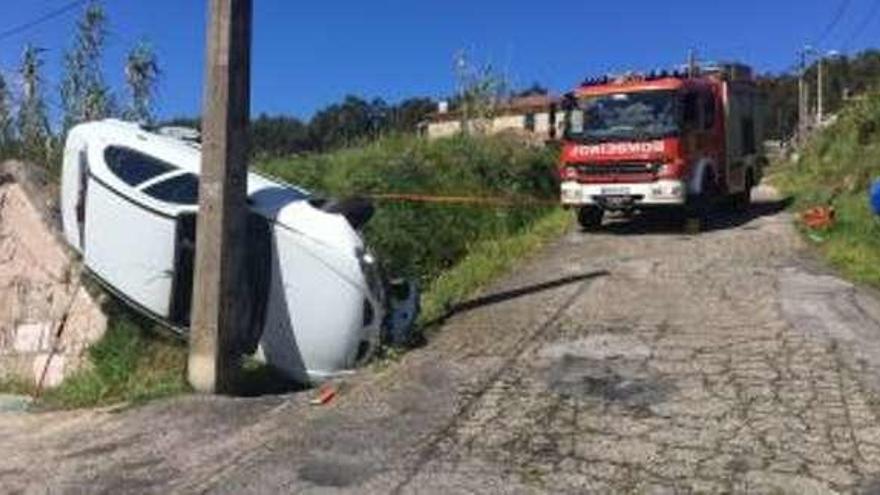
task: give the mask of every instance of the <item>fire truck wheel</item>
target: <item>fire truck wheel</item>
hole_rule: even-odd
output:
[[[702,231],[705,225],[708,214],[706,206],[704,202],[699,200],[695,200],[685,206],[678,218],[681,228],[685,233],[692,234],[696,234]]]
[[[604,214],[603,210],[600,208],[589,206],[579,208],[577,218],[579,225],[586,231],[594,231],[601,227]]]

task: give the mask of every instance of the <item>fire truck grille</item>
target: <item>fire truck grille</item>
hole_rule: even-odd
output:
[[[658,170],[660,165],[648,163],[615,163],[611,164],[581,164],[576,167],[580,175],[591,176],[624,175],[629,174],[655,174]]]

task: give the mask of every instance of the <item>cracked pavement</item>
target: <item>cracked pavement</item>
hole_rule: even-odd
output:
[[[721,215],[700,235],[682,235],[650,219],[613,223],[598,234],[569,233],[487,291],[485,299],[450,319],[424,346],[386,367],[365,369],[341,384],[340,397],[327,407],[310,407],[306,393],[256,399],[185,397],[128,410],[0,415],[0,486],[4,492],[419,493],[880,493],[880,322],[880,301],[874,293],[840,280],[814,260],[767,186],[755,193],[757,204],[748,214]]]

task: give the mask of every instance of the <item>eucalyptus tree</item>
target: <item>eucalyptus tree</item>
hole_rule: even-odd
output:
[[[63,122],[65,130],[80,122],[100,119],[112,115],[113,99],[110,89],[105,82],[101,66],[104,46],[107,34],[107,17],[103,6],[97,1],[92,1],[86,8],[82,18],[77,23],[73,43],[64,56],[64,74],[60,89],[62,106],[64,111]]]
[[[125,77],[129,99],[125,115],[127,119],[146,124],[152,124],[154,120],[153,113],[153,103],[161,72],[159,68],[158,59],[150,44],[142,40],[128,54],[125,67]]]
[[[41,161],[48,157],[51,145],[50,140],[51,136],[45,98],[42,70],[44,63],[42,56],[44,50],[29,44],[24,49],[19,70],[19,75],[21,82],[21,101],[18,114],[18,132],[24,152],[28,158]]]

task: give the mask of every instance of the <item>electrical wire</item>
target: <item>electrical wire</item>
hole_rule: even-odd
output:
[[[57,9],[49,12],[32,20],[13,27],[0,32],[0,41],[19,34],[28,30],[38,25],[63,15],[86,3],[89,0],[74,0]]]
[[[848,51],[854,41],[855,42],[871,24],[877,14],[880,13],[880,0],[875,0],[873,5],[867,15],[863,18],[863,22],[859,25],[844,45],[844,51]]]
[[[833,31],[835,27],[839,24],[851,3],[851,0],[843,0],[834,14],[830,22],[815,42],[817,45],[821,45]]]

